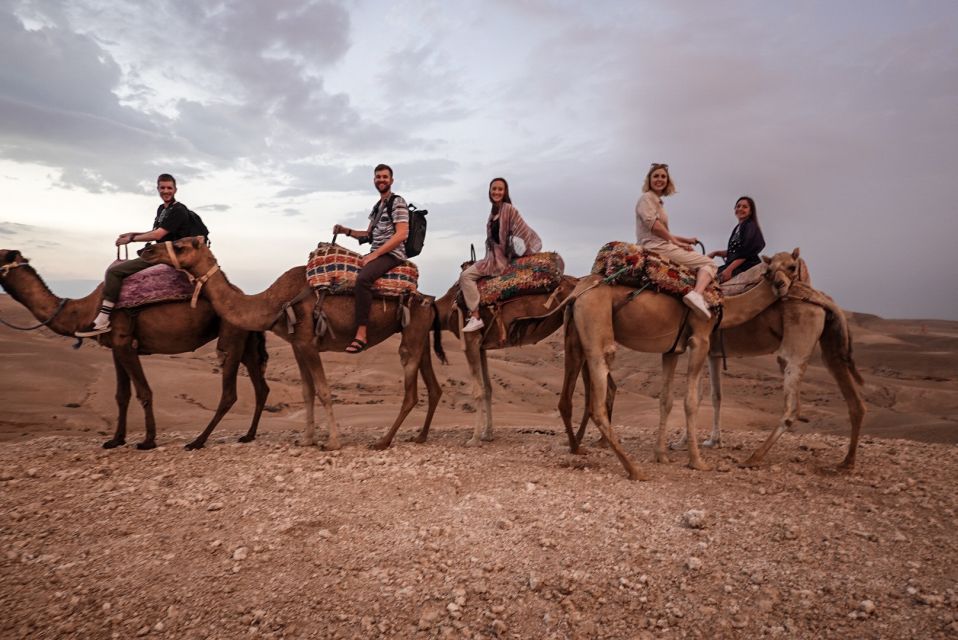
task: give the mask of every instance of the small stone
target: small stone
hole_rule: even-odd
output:
[[[224,505],[220,502],[213,502],[207,505],[207,511],[218,511],[222,509]]]
[[[151,629],[149,626],[143,626],[143,627],[139,629],[136,633],[136,637],[141,637],[145,636],[149,634]]]
[[[690,570],[695,571],[702,569],[703,564],[702,560],[693,556],[687,559],[685,563],[686,568]]]
[[[233,553],[232,558],[238,561],[245,560],[248,556],[249,552],[246,547],[238,547]]]
[[[154,631],[159,633],[164,631],[165,627],[164,623],[162,621],[158,621],[153,627],[153,631]]]
[[[701,529],[706,527],[706,512],[703,510],[697,510],[693,509],[685,512],[682,517],[683,522],[688,528],[695,529]]]
[[[528,580],[529,588],[533,591],[537,591],[541,588],[542,584],[542,580],[535,574],[529,574]]]
[[[508,626],[503,620],[496,618],[491,624],[492,629],[500,636],[504,635],[508,630]]]
[[[876,608],[874,602],[870,600],[864,600],[859,604],[859,608],[864,614],[869,615],[873,614]]]

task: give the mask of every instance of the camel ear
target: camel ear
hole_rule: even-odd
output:
[[[191,238],[191,245],[193,249],[199,249],[201,244],[202,244],[202,237],[200,236],[196,236]]]
[[[761,255],[761,260],[768,266],[771,262],[771,258],[770,258],[766,255]]]
[[[17,262],[21,255],[18,250],[7,250],[4,255],[2,261],[4,264],[9,263],[13,263]]]
[[[798,246],[792,251],[792,256],[794,259],[798,259],[800,254],[800,250]]]

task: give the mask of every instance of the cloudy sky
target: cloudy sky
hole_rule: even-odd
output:
[[[374,201],[372,166],[384,161],[396,169],[395,191],[430,212],[426,249],[419,259],[422,291],[441,295],[455,279],[472,243],[483,245],[487,184],[496,175],[509,178],[514,203],[575,276],[586,273],[599,246],[610,240],[634,240],[634,206],[650,162],[669,162],[679,193],[665,201],[675,233],[699,236],[709,249],[723,248],[734,223],[733,204],[742,193],[755,197],[770,252],[801,247],[816,286],[835,297],[844,308],[886,316],[958,319],[958,204],[958,4],[952,0],[661,1],[467,0],[428,1],[238,0],[0,0],[0,247],[21,249],[62,296],[85,293],[113,257],[116,234],[149,229],[157,203],[155,176],[168,170],[179,178],[179,199],[201,214],[211,230],[214,251],[232,280],[249,291],[259,291],[290,266],[303,263],[317,241],[328,241],[336,221],[359,228]]]

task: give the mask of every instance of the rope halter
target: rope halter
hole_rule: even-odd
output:
[[[172,266],[176,269],[185,273],[190,282],[194,284],[194,290],[192,295],[190,304],[191,308],[196,308],[198,298],[202,288],[213,274],[220,270],[214,259],[214,264],[206,274],[197,278],[181,265],[174,250],[172,241],[165,241],[164,244]]]

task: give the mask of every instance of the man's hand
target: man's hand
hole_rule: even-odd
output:
[[[340,234],[349,235],[350,229],[340,224],[336,224],[333,228],[333,234]]]
[[[134,232],[130,232],[119,235],[115,243],[117,247],[118,246],[129,244],[135,236],[137,234]]]

